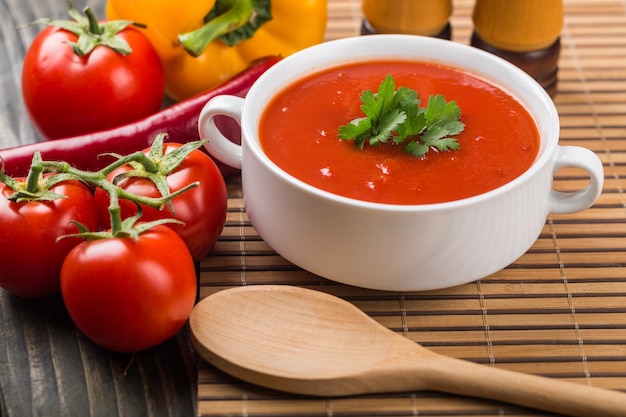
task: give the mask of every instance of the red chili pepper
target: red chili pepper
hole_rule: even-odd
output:
[[[200,112],[208,100],[218,95],[235,95],[243,97],[259,76],[281,59],[276,56],[268,56],[252,63],[248,68],[224,83],[203,93],[177,103],[141,120],[115,128],[74,137],[41,142],[0,150],[0,158],[4,164],[4,172],[11,176],[22,176],[27,175],[34,152],[39,151],[45,160],[62,160],[82,170],[97,171],[112,162],[112,157],[98,156],[108,153],[115,153],[123,155],[142,150],[150,146],[158,133],[168,133],[168,141],[182,143],[199,140],[197,124]],[[234,142],[240,141],[240,128],[231,118],[223,118],[216,121],[221,131]],[[228,176],[238,171],[234,169],[216,161],[223,175]]]

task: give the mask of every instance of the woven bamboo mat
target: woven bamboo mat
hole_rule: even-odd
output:
[[[246,215],[240,186],[235,178],[230,184],[229,212],[226,228],[212,255],[201,263],[201,298],[227,287],[258,284],[287,284],[304,286],[328,292],[349,300],[384,325],[439,353],[492,366],[611,389],[626,391],[626,215],[624,190],[626,178],[626,3],[618,0],[565,0],[566,18],[563,32],[558,94],[555,100],[561,117],[561,143],[588,147],[599,155],[605,165],[606,181],[604,193],[593,207],[579,214],[551,216],[534,246],[516,262],[498,273],[474,283],[438,291],[407,293],[378,292],[346,286],[325,280],[298,269],[277,255],[257,235]],[[201,361],[199,371],[198,414],[202,416],[484,416],[544,416],[548,414],[504,404],[432,392],[424,392],[331,399],[297,397],[252,386],[227,376]],[[356,0],[329,0],[328,40],[357,34],[360,26],[360,2]],[[472,0],[454,0],[453,41],[468,43],[471,32]],[[555,187],[562,189],[580,188],[587,180],[574,170],[565,170],[557,174]]]

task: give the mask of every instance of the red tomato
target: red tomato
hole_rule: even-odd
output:
[[[22,73],[22,92],[27,111],[34,124],[44,138],[51,139],[74,136],[114,127],[138,120],[159,110],[164,96],[164,79],[162,66],[154,48],[142,32],[131,26],[119,32],[117,36],[127,41],[133,52],[125,56],[105,46],[98,46],[89,54],[80,57],[74,53],[70,44],[77,41],[77,36],[56,26],[49,26],[39,33],[25,55]]]
[[[222,232],[225,223],[227,206],[227,191],[223,177],[215,163],[202,151],[194,150],[185,159],[166,179],[172,193],[198,180],[199,186],[186,191],[172,200],[174,214],[168,206],[161,210],[143,206],[142,221],[150,221],[163,218],[174,218],[181,221],[185,224],[167,224],[183,238],[194,260],[198,261],[204,258],[214,245]],[[160,193],[152,181],[143,178],[133,177],[124,179],[117,184],[131,193],[150,197],[160,197]],[[111,227],[108,211],[109,197],[103,190],[97,189],[94,197],[102,228]],[[123,219],[136,214],[137,210],[136,205],[129,201],[120,199]],[[130,170],[131,166],[122,166],[107,175],[110,181],[119,174]],[[164,143],[164,155],[183,145],[176,143]],[[146,149],[143,153],[148,154],[150,149]]]
[[[27,298],[39,298],[59,292],[61,267],[67,253],[83,240],[76,238],[66,238],[56,241],[60,236],[78,233],[78,228],[70,221],[75,220],[92,230],[97,230],[98,221],[91,191],[79,181],[65,181],[54,186],[49,190],[68,197],[51,201],[11,202],[7,198],[14,191],[0,182],[0,249],[0,286],[12,294]]]
[[[137,240],[129,237],[92,240],[86,241],[77,246],[68,254],[61,271],[61,290],[66,309],[77,327],[92,341],[102,347],[116,352],[137,352],[157,345],[175,335],[186,322],[195,303],[197,284],[194,264],[184,243],[178,235],[163,225],[154,227],[139,235]]]

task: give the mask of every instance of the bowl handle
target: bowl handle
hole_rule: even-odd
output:
[[[603,188],[604,178],[604,172],[602,163],[596,154],[588,149],[577,146],[558,146],[555,155],[553,169],[553,174],[563,168],[569,167],[580,168],[587,172],[590,177],[590,182],[587,187],[581,190],[570,192],[551,191],[551,200],[550,213],[557,214],[566,214],[578,212],[586,209],[592,206],[601,194]]]
[[[204,146],[210,154],[223,163],[237,169],[241,169],[242,154],[242,150],[241,146],[233,142],[224,136],[216,125],[214,118],[217,116],[225,116],[233,118],[241,126],[241,116],[243,108],[244,99],[240,97],[228,95],[219,95],[208,101],[203,108],[200,114],[198,122],[198,130],[200,139],[208,139]]]

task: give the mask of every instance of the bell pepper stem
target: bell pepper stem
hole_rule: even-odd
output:
[[[254,16],[255,12],[253,0],[220,0],[220,8],[227,10],[203,25],[203,26],[193,31],[178,36],[178,40],[183,48],[192,56],[197,57],[201,55],[206,49],[210,43],[220,36],[231,32],[240,28],[249,22]]]

